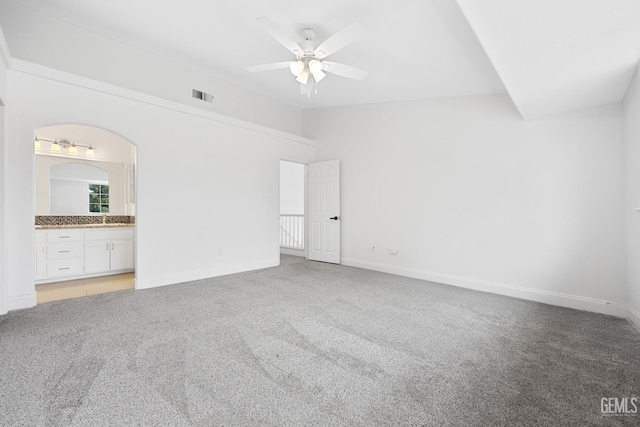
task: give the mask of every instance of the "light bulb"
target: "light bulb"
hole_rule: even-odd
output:
[[[34,143],[34,147],[35,151],[41,151],[41,145],[40,141],[36,136]]]
[[[95,157],[95,153],[93,147],[90,145],[88,149],[87,148],[85,155],[87,156],[85,157],[93,158]]]
[[[314,74],[314,75],[319,72],[322,72],[322,63],[319,61],[314,59],[309,62],[309,68],[310,72]]]
[[[76,147],[74,143],[73,143],[69,146],[68,150],[68,154],[71,155],[77,155],[78,153],[77,147]]]
[[[302,61],[298,60],[299,61],[293,62],[289,65],[291,73],[295,76],[298,77],[300,74],[304,69],[304,64]]]
[[[321,81],[322,79],[326,77],[326,74],[322,71],[320,69],[320,71],[313,73],[314,78],[316,82],[317,83]]]
[[[299,75],[296,80],[300,83],[304,85],[306,85],[309,77],[309,72],[305,71],[302,71]]]
[[[319,61],[314,59],[309,62],[309,69],[314,78],[316,83],[320,82],[326,75],[323,71],[323,67],[321,62]]]
[[[50,149],[51,152],[54,153],[60,153],[61,151],[60,146],[57,141],[54,141],[51,146]]]

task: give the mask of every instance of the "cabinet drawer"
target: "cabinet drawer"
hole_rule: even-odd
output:
[[[83,242],[66,242],[62,243],[51,244],[47,245],[47,259],[51,260],[73,258],[83,257]]]
[[[50,261],[47,262],[47,278],[52,278],[70,276],[78,276],[83,274],[83,260],[80,258],[74,258],[72,259],[66,259]]]
[[[83,231],[74,229],[75,230],[63,230],[47,231],[47,243],[65,242],[74,241],[82,241],[84,237]]]

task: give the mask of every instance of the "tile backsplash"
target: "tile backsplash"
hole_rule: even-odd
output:
[[[35,215],[35,225],[45,226],[46,225],[77,225],[100,224],[135,224],[135,216],[105,215],[86,215],[82,216],[76,215]]]

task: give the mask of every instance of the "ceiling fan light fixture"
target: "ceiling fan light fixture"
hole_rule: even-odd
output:
[[[299,61],[292,62],[289,67],[291,72],[294,76],[298,77],[300,74],[304,69],[304,64],[301,60],[297,60]]]
[[[323,67],[321,62],[315,59],[312,59],[309,63],[309,69],[311,73],[315,75],[316,73],[321,72],[322,72]]]
[[[325,76],[326,78],[326,73],[325,73],[321,70],[313,73],[313,76],[316,82],[317,83],[321,81]]]
[[[327,38],[319,46],[315,40],[317,33],[311,28],[305,27],[301,32],[303,41],[299,43],[292,38],[284,31],[266,17],[262,17],[257,20],[273,38],[295,56],[294,60],[248,67],[247,71],[254,72],[275,70],[288,67],[300,85],[301,94],[309,96],[313,93],[317,93],[316,84],[326,77],[325,71],[332,74],[357,80],[363,80],[367,75],[366,71],[347,65],[323,60],[351,43],[362,33],[362,26],[356,22],[349,24]]]
[[[314,59],[309,62],[309,69],[314,78],[316,82],[320,82],[326,75],[323,71],[323,66],[321,62],[317,60]]]
[[[296,79],[298,82],[304,85],[306,85],[308,81],[310,75],[308,71],[304,70],[300,72],[300,73]]]

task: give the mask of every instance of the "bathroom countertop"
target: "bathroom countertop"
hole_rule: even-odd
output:
[[[136,224],[122,223],[112,223],[110,224],[78,224],[56,225],[35,225],[35,230],[46,229],[61,229],[84,228],[107,228],[130,227],[134,227]]]

